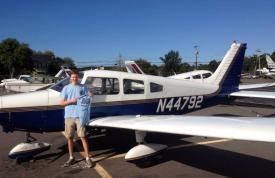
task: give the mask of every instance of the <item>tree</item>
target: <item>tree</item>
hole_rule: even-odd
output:
[[[160,75],[159,68],[157,65],[151,65],[150,70],[149,68],[148,74],[154,75],[158,75],[156,76]]]
[[[68,57],[64,57],[63,60],[63,64],[67,66],[71,69],[76,69],[76,67],[72,58]]]
[[[199,64],[198,69],[199,70],[209,70],[209,64]]]
[[[182,62],[180,69],[180,73],[183,73],[188,72],[194,70],[194,67],[189,64],[190,63],[185,62],[183,64]]]
[[[180,56],[178,51],[174,51],[172,50],[168,52],[168,53],[163,56],[165,57],[160,57],[161,61],[164,63],[163,70],[163,75],[166,76],[173,75],[178,72],[180,71],[181,62],[182,58]]]
[[[219,65],[221,63],[216,61],[217,60],[213,60],[209,62],[209,64],[208,68],[211,72],[215,72],[215,71]]]
[[[255,71],[256,58],[254,59],[250,57],[245,57],[244,59],[242,71],[244,73],[253,73],[254,69]]]
[[[52,59],[54,60],[49,61],[47,66],[46,73],[49,75],[55,75],[61,68],[60,69],[60,64],[58,60],[56,59]]]
[[[271,55],[271,57],[275,63],[275,50]]]
[[[3,71],[7,72],[11,78],[16,74],[20,74],[26,72],[31,72],[33,69],[33,64],[31,59],[32,51],[28,46],[28,45],[24,43],[20,43],[15,39],[11,38],[7,38],[0,43],[0,62],[3,66],[4,70]],[[5,74],[3,73],[2,73],[2,69],[0,74]]]
[[[55,56],[54,52],[50,51],[51,50],[47,50],[42,53],[43,54],[49,56],[53,59],[55,58]]]
[[[152,64],[145,59],[139,58],[141,59],[135,60],[135,61],[139,67],[143,70],[144,73],[152,75],[158,75],[158,67],[155,65],[150,65]]]
[[[136,64],[146,73],[148,73],[148,70],[150,70],[151,64],[145,59],[140,58],[136,60],[135,59]]]

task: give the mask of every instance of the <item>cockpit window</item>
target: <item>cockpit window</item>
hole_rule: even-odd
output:
[[[194,79],[201,79],[201,75],[199,73],[198,75],[194,75],[193,78]]]
[[[107,78],[91,77],[87,77],[85,84],[94,95],[111,95],[118,94],[119,92],[119,82],[117,78]]]
[[[144,92],[144,82],[139,80],[124,79],[123,81],[124,93],[127,94],[143,94]]]
[[[159,84],[151,82],[150,83],[150,92],[154,93],[155,92],[159,92],[163,91],[163,86]]]
[[[211,76],[211,73],[206,73],[202,74],[203,79],[204,78],[207,78]]]

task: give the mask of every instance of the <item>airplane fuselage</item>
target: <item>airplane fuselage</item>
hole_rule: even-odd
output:
[[[217,104],[217,100],[227,100],[217,93],[218,86],[210,85],[206,83],[196,83],[192,82],[147,75],[131,74],[122,72],[106,71],[86,71],[83,78],[82,83],[95,93],[91,106],[91,119],[102,117],[120,115],[150,115],[183,114]],[[64,108],[59,105],[60,97],[60,92],[66,82],[62,82],[62,86],[40,91],[13,95],[1,96],[0,123],[6,132],[17,130],[36,132],[52,132],[64,130]]]

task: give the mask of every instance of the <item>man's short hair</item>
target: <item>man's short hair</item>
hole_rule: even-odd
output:
[[[70,76],[73,75],[78,75],[78,72],[76,70],[72,70],[70,74]]]

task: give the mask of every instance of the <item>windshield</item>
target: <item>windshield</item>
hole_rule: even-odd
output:
[[[68,77],[58,82],[54,85],[51,87],[49,88],[54,90],[60,92],[61,92],[64,86],[68,85],[70,82],[70,78]]]

